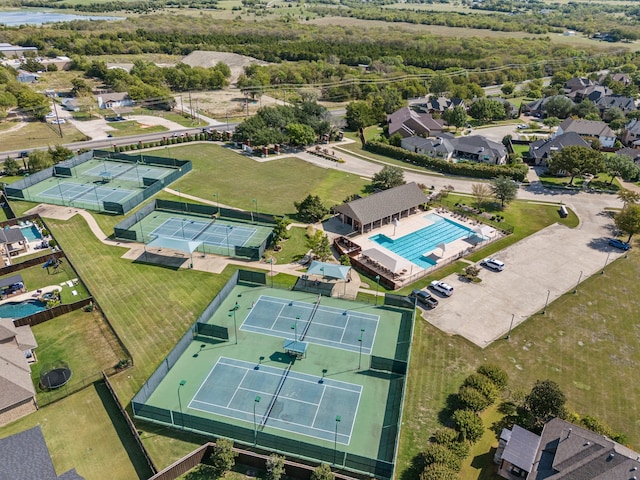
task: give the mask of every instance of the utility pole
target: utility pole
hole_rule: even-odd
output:
[[[190,105],[189,106],[190,114],[192,117],[193,119],[193,111],[192,100],[191,93],[189,90],[189,101]]]
[[[54,107],[54,111],[60,137],[63,138],[63,134],[61,129],[60,120],[58,116],[57,106],[55,100],[53,102]]]

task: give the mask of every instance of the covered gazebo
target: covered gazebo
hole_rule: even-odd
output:
[[[354,230],[359,230],[361,234],[372,229],[381,227],[394,221],[418,212],[419,206],[428,202],[428,198],[414,181],[403,185],[376,193],[338,206],[334,209],[340,216],[342,222],[351,225]]]
[[[333,288],[341,280],[344,284],[344,289],[346,293],[346,286],[350,279],[351,266],[347,266],[313,260],[307,271],[296,284],[296,289],[306,291],[322,294],[331,297]],[[313,280],[308,277],[318,276],[322,278]],[[332,288],[327,288],[329,286]]]
[[[204,243],[201,241],[195,241],[163,236],[157,236],[152,241],[147,244],[148,247],[178,251],[190,254],[190,263],[189,267],[193,269],[193,252]],[[146,253],[146,246],[145,251]]]

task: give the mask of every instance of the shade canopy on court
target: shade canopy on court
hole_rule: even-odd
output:
[[[170,237],[158,236],[146,245],[150,246],[148,247],[163,248],[180,251],[191,254],[204,243],[201,241],[195,241]]]
[[[344,280],[348,280],[348,275],[351,268],[350,266],[346,266],[317,261],[313,261],[308,269],[307,274],[310,275],[321,275],[328,278],[332,278]]]
[[[389,270],[393,273],[397,273],[407,269],[409,265],[398,258],[393,257],[375,248],[371,248],[364,251],[362,253],[363,256],[368,257]]]

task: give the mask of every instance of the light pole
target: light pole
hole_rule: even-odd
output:
[[[230,252],[229,235],[229,231],[234,227],[227,226],[226,231],[226,239],[227,245],[228,255],[230,258]]]
[[[376,283],[376,290],[375,301],[375,305],[377,305],[378,295],[379,285],[380,275],[376,275],[375,277]]]
[[[511,332],[515,316],[515,314],[512,314],[512,316],[511,320],[510,325],[507,336],[506,335],[506,340],[510,340]]]
[[[59,178],[57,178],[57,181],[60,194],[62,202],[62,205],[65,206],[64,200],[64,196],[63,196]]]
[[[238,342],[237,329],[236,316],[236,312],[240,307],[238,303],[236,302],[234,306],[230,311],[228,315],[229,317],[233,316],[234,323],[234,327],[235,343],[236,345]]]
[[[218,218],[220,215],[220,208],[218,194],[216,193],[214,193],[213,196],[216,200],[217,212]]]
[[[550,294],[550,290],[548,290],[544,308],[542,313],[543,315],[546,314],[546,311],[549,299]]]
[[[334,446],[334,459],[333,464],[335,465],[336,464],[337,450],[337,438],[338,426],[341,420],[341,416],[337,415],[335,419],[335,425]]]
[[[261,398],[258,394],[254,400],[253,408],[253,412],[254,432],[254,447],[257,443],[257,431],[256,412],[256,407],[259,402],[260,402]]]
[[[358,340],[359,344],[359,359],[358,370],[362,369],[361,368],[361,363],[362,347],[363,339],[365,331],[365,329],[363,328],[361,328],[361,334]]]
[[[185,219],[183,217],[181,223],[182,238],[185,239],[184,226]]]
[[[583,271],[580,271],[580,273],[578,281],[574,289],[573,294],[576,294],[577,292],[578,287],[581,280],[582,274],[583,276]]]
[[[182,429],[184,430],[184,421],[182,417],[182,408],[180,392],[181,387],[182,387],[186,384],[186,380],[182,379],[179,383],[177,391],[178,398],[181,422]]]
[[[297,324],[300,319],[300,317],[298,314],[294,323],[291,327],[292,330],[294,330],[294,339],[297,343],[298,340],[297,335]]]
[[[271,288],[273,288],[273,281],[274,283],[273,276],[273,264],[274,258],[272,256],[269,260],[270,266],[271,273],[270,271],[271,279]]]
[[[255,211],[257,217],[258,211],[258,203],[257,198],[253,198],[252,201],[255,205]],[[252,214],[252,222],[254,221],[253,216],[253,211]]]
[[[608,263],[610,255],[610,251],[607,255],[602,271],[601,270],[601,275],[603,275],[605,271],[605,269]]]

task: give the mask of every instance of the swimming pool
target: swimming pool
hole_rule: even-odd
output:
[[[42,236],[35,225],[30,225],[32,226],[20,227],[22,234],[23,234],[27,241],[30,241],[29,242],[38,240],[42,238]]]
[[[24,317],[47,309],[45,304],[37,300],[29,300],[22,302],[11,302],[0,305],[0,318],[11,318],[16,319]]]
[[[461,238],[472,236],[477,236],[471,229],[458,223],[434,214],[429,214],[426,218],[434,222],[433,224],[399,238],[395,239],[390,238],[383,234],[375,235],[369,238],[374,242],[409,261],[425,269],[430,267],[436,264],[436,262],[422,255],[427,254],[435,249],[440,245],[450,243]]]

